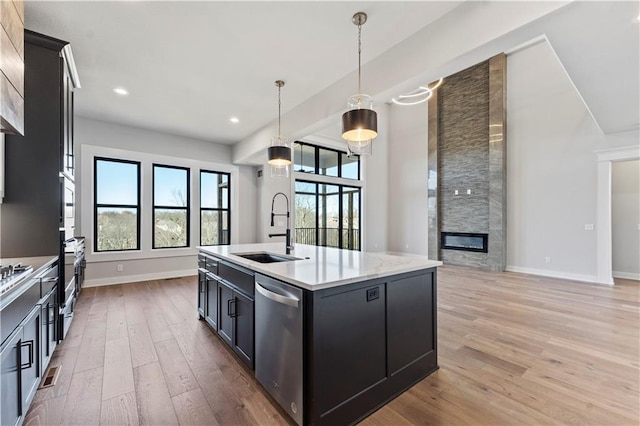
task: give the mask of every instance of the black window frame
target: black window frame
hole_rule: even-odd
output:
[[[318,209],[320,205],[320,198],[319,185],[338,186],[338,210],[339,214],[338,219],[339,227],[337,228],[338,232],[338,248],[351,250],[362,251],[362,222],[362,188],[358,186],[345,184],[334,183],[313,181],[301,179],[295,179],[295,183],[299,182],[307,184],[311,184],[315,185],[315,193],[300,191],[294,190],[294,197],[299,194],[308,195],[315,195],[316,214],[315,215],[315,236],[316,246],[324,247],[328,247],[326,243],[326,236],[323,244],[319,244],[320,240],[320,227]],[[345,248],[343,238],[344,227],[343,226],[343,197],[344,193],[343,190],[345,187],[350,188],[356,188],[358,191],[358,249]],[[295,197],[294,199],[294,210],[295,208]]]
[[[227,242],[219,245],[230,245],[231,241],[231,223],[232,219],[231,214],[231,190],[232,186],[231,177],[231,173],[204,169],[200,169],[199,172],[200,204],[199,208],[200,220],[199,241],[201,246],[205,246],[202,240],[202,211],[209,211],[226,212],[228,221],[227,226],[228,226],[227,235]],[[217,208],[202,207],[202,179],[203,173],[226,175],[228,187],[227,194],[227,209],[221,207]],[[223,205],[220,202],[219,205]]]
[[[152,250],[177,249],[190,247],[191,217],[191,211],[190,207],[191,201],[191,181],[190,179],[191,169],[188,167],[177,166],[157,163],[152,163],[152,182],[151,186],[152,198],[152,222],[151,226],[152,238]],[[186,207],[168,206],[157,206],[155,202],[155,192],[156,186],[155,177],[156,167],[181,170],[186,171]],[[186,245],[162,247],[156,247],[156,239],[155,228],[156,224],[155,220],[156,216],[156,209],[171,210],[186,210]]]
[[[94,156],[94,219],[94,242],[93,246],[95,253],[115,252],[136,251],[140,251],[141,223],[141,162],[108,157]],[[103,161],[119,163],[132,164],[137,166],[137,205],[119,204],[98,204],[98,162]],[[136,248],[110,250],[100,250],[98,247],[98,208],[109,208],[136,209]]]
[[[358,169],[357,178],[345,177],[342,176],[343,154],[348,156],[348,152],[316,145],[305,142],[295,141],[293,145],[294,149],[294,159],[293,170],[295,171],[295,144],[314,148],[314,171],[296,171],[299,173],[313,174],[321,176],[335,177],[355,181],[361,180],[361,157],[356,154],[352,155],[357,158]],[[338,172],[337,176],[326,175],[320,173],[320,150],[324,150],[334,152],[336,153],[338,162],[337,165]]]

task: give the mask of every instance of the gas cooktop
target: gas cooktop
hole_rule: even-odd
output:
[[[32,265],[24,265],[17,263],[18,264],[0,265],[0,295],[4,294],[20,282],[33,271]]]

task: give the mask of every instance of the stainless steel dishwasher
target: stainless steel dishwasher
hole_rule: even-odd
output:
[[[298,288],[256,273],[255,280],[255,368],[256,378],[289,415],[301,426],[303,420],[303,291]]]

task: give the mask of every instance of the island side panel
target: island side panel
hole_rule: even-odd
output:
[[[437,369],[436,296],[436,267],[430,269],[381,278],[308,293],[307,329],[305,359],[305,393],[306,409],[305,424],[319,425],[324,424],[338,425],[355,423],[379,408]]]

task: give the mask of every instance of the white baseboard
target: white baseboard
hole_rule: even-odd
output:
[[[613,285],[613,281],[611,278],[611,282],[603,282],[599,281],[597,275],[579,274],[562,272],[550,270],[544,270],[540,269],[507,265],[504,270],[508,271],[528,274],[576,281],[590,283]]]
[[[127,283],[154,280],[175,278],[196,275],[197,273],[195,269],[190,270],[174,271],[124,276],[118,276],[96,279],[88,279],[83,282],[83,287],[93,287],[104,286]]]
[[[613,271],[613,277],[616,278],[620,278],[640,281],[640,274],[636,273],[623,272],[617,271]]]

